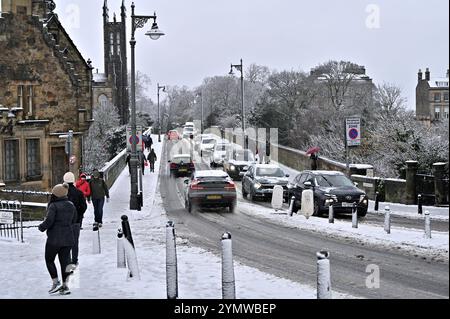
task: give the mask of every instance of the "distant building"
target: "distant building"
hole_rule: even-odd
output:
[[[433,78],[429,69],[427,67],[424,78],[422,70],[419,70],[418,75],[418,84],[416,90],[416,116],[417,120],[429,123],[435,122],[436,121],[449,120],[449,70],[447,70],[446,76],[439,78],[437,77]]]
[[[103,8],[104,47],[104,73],[94,73],[93,82],[94,107],[107,104],[116,107],[119,113],[121,124],[128,124],[130,115],[129,105],[128,80],[127,57],[126,22],[126,8],[123,0],[121,10],[121,21],[117,21],[115,13],[112,23],[109,19],[109,12],[107,0],[105,0]]]
[[[62,182],[64,173],[69,170],[69,159],[65,151],[66,139],[62,138],[71,130],[75,131],[71,154],[75,156],[71,170],[76,174],[83,160],[83,138],[86,134],[92,121],[92,68],[89,61],[85,60],[53,11],[56,7],[52,0],[2,0],[0,23],[0,178],[8,187],[19,187],[24,189],[49,190],[54,185]]]
[[[351,108],[362,111],[363,109],[372,107],[373,101],[373,95],[375,88],[372,78],[366,74],[366,67],[351,63],[340,63],[338,68],[346,68],[341,70],[333,69],[328,64],[322,65],[311,70],[310,76],[313,78],[319,89],[313,103],[317,105],[333,106],[335,107],[342,106],[346,108]],[[338,65],[332,65],[335,67]]]

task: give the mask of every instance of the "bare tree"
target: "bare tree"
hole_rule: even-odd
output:
[[[400,110],[404,110],[406,107],[407,99],[402,96],[402,92],[400,88],[392,84],[386,83],[377,86],[377,88],[374,97],[376,105],[384,112],[389,113],[396,113]]]
[[[268,67],[255,64],[251,64],[247,69],[245,73],[245,77],[249,83],[259,83],[266,84],[268,79],[270,75],[270,71]]]

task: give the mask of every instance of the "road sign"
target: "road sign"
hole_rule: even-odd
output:
[[[0,214],[0,224],[14,224],[14,213],[12,212],[5,211],[1,211]]]
[[[347,118],[346,121],[346,138],[347,146],[350,147],[360,146],[361,144],[361,119],[359,118]]]
[[[142,127],[138,126],[136,128],[136,136],[134,136],[135,142],[136,140],[137,151],[143,150],[144,149],[143,138],[143,131]],[[127,127],[127,151],[130,152],[131,152],[133,140],[131,127]]]

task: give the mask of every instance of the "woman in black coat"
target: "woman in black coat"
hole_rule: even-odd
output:
[[[39,230],[43,232],[47,231],[47,240],[45,250],[45,259],[48,271],[53,281],[53,285],[49,292],[51,294],[58,292],[62,294],[69,294],[70,292],[67,283],[68,276],[67,267],[70,263],[70,253],[74,243],[73,225],[77,220],[77,212],[75,206],[68,199],[68,185],[58,185],[53,188],[51,199],[48,205],[46,220],[39,226]],[[61,267],[62,280],[63,284],[59,281],[57,269],[55,263],[56,256],[58,256]]]

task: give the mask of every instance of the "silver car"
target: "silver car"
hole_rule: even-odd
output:
[[[185,179],[185,206],[189,213],[198,208],[228,208],[230,212],[234,212],[236,208],[237,200],[236,186],[228,174],[222,171],[209,170],[205,171],[198,171],[194,173],[191,179]]]

